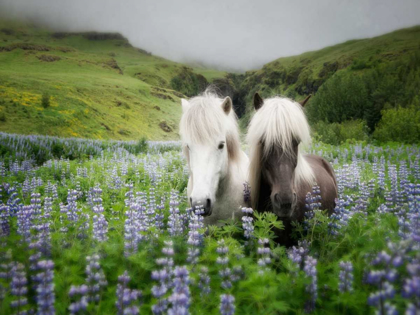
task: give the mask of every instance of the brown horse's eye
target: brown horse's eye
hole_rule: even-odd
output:
[[[220,150],[224,148],[224,143],[223,142],[219,144],[218,149],[220,149]]]

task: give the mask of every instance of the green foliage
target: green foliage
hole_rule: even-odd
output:
[[[186,67],[182,67],[178,74],[172,78],[171,83],[171,87],[181,93],[189,97],[194,96],[204,91],[208,84],[208,83],[205,77],[199,74],[194,73],[191,68]]]
[[[340,123],[347,120],[354,119],[363,119],[365,114],[366,109],[370,107],[369,95],[365,84],[363,80],[360,76],[356,75],[347,76],[342,73],[336,73],[333,77],[323,84],[308,107],[307,109],[308,117],[313,123],[322,120],[331,123],[335,122]]]
[[[42,94],[41,104],[43,108],[47,108],[50,107],[50,95],[46,92]]]
[[[308,115],[312,123],[325,120],[330,123],[340,123],[347,120],[356,119],[365,120],[370,132],[374,131],[381,117],[381,112],[387,104],[392,108],[399,106],[406,107],[413,103],[420,88],[420,56],[419,49],[420,27],[416,27],[400,30],[371,39],[355,40],[350,41],[316,51],[304,53],[298,56],[284,57],[267,64],[260,70],[246,72],[240,89],[246,91],[243,98],[246,109],[241,125],[246,126],[253,111],[252,97],[256,90],[264,97],[271,97],[277,95],[282,95],[298,100],[309,94],[315,95],[308,105]]]
[[[1,112],[0,113],[0,121],[2,122],[6,122],[7,118],[6,119],[6,115],[3,111]]]
[[[352,120],[350,121],[345,121],[342,123],[327,123],[323,121],[319,121],[312,126],[312,129],[314,133],[314,137],[318,140],[329,144],[338,145],[348,140],[355,141],[367,141],[369,137],[368,132],[368,128],[365,121],[361,120]]]
[[[53,33],[49,30],[28,23],[8,21],[0,18],[0,29],[8,29],[7,33],[0,31],[0,111],[6,112],[7,120],[0,123],[0,131],[12,133],[100,139],[136,140],[145,137],[149,140],[174,140],[179,138],[177,127],[182,111],[179,105],[181,94],[171,89],[170,80],[179,75],[185,65],[151,55],[143,50],[134,47],[124,38],[117,34],[97,33]],[[225,76],[225,72],[202,68],[189,68],[189,75],[195,83]],[[164,119],[171,128],[170,132],[163,130],[159,124]],[[44,91],[50,95],[50,99],[42,95]],[[41,60],[59,60],[59,62],[46,62]],[[41,53],[48,52],[48,56],[40,57]],[[188,86],[190,82],[180,82],[184,86]],[[188,92],[193,93],[198,90]]]
[[[258,238],[273,239],[274,229],[282,229],[282,222],[272,213],[254,213],[254,239],[244,239],[241,222],[226,222],[223,226],[200,230],[204,235],[198,262],[195,266],[186,262],[189,247],[187,231],[181,236],[171,237],[167,230],[152,228],[141,233],[152,238],[140,242],[138,250],[128,257],[124,255],[125,222],[129,208],[125,202],[129,191],[138,196],[145,196],[145,204],[161,200],[166,226],[170,207],[169,193],[174,190],[183,191],[188,179],[179,144],[148,142],[147,152],[131,155],[146,149],[142,139],[138,142],[101,141],[69,139],[26,137],[1,134],[0,154],[4,166],[9,170],[8,158],[36,157],[50,147],[54,152],[52,164],[38,164],[31,172],[34,177],[42,179],[43,185],[33,189],[45,199],[48,180],[57,185],[58,199],[54,199],[51,214],[51,258],[54,262],[55,307],[57,314],[67,314],[70,301],[69,292],[71,285],[82,285],[85,281],[86,256],[97,253],[108,283],[106,289],[100,292],[101,300],[89,306],[88,314],[117,314],[115,306],[118,277],[126,270],[131,278],[129,288],[142,290],[143,296],[140,314],[148,314],[156,301],[150,290],[156,283],[151,276],[152,271],[162,268],[155,261],[162,256],[163,241],[172,240],[174,245],[174,266],[187,265],[190,274],[191,314],[219,314],[220,294],[230,293],[235,297],[236,314],[304,314],[308,293],[305,289],[311,281],[299,267],[288,258],[287,249],[272,242],[268,244],[272,254],[266,270],[259,265]],[[387,243],[400,240],[398,219],[394,213],[382,214],[377,212],[377,207],[387,201],[377,189],[366,201],[366,214],[347,207],[354,214],[336,236],[330,232],[330,223],[337,223],[320,210],[305,224],[296,225],[301,240],[310,241],[309,254],[318,260],[316,268],[318,289],[315,314],[370,314],[374,310],[365,302],[376,289],[364,282],[366,272],[372,268],[370,263],[374,254],[387,250]],[[314,143],[313,150],[337,160],[336,168],[349,163],[355,157],[362,167],[358,177],[362,183],[378,177],[366,160],[383,157],[398,167],[403,163],[408,164],[415,161],[418,146],[391,145],[366,149],[364,144],[353,145],[346,143],[338,147],[322,143]],[[17,232],[17,217],[10,217],[11,231],[10,237],[4,238],[0,250],[0,257],[9,250],[13,260],[24,264],[28,279],[28,308],[36,305],[33,277],[36,273],[31,267],[30,257],[34,252]],[[92,238],[92,218],[95,214],[88,201],[88,190],[97,186],[101,187],[104,215],[109,225],[107,242],[100,243]],[[240,266],[242,271],[239,281],[233,283],[232,288],[222,290],[220,272],[223,267],[217,260],[219,256],[216,250],[222,238],[229,250],[227,266],[231,271]],[[81,214],[79,222],[70,221],[60,209],[60,203],[67,205],[67,191],[75,188],[78,182],[84,195],[76,200]],[[340,260],[352,261],[354,269],[354,290],[350,293],[341,293],[338,288]],[[0,180],[3,187],[18,186],[17,192],[26,206],[32,197],[23,195],[21,188],[29,172],[20,171],[16,174],[8,171]],[[13,314],[8,280],[0,279],[0,284],[6,288],[0,309],[0,314]],[[208,268],[211,291],[210,296],[204,296],[198,287],[200,271],[203,266]],[[406,310],[406,303],[400,298],[406,265],[398,270],[402,280],[396,284],[396,297],[391,302],[396,304],[401,314]],[[109,187],[110,171],[117,168],[121,183],[132,183],[131,188],[125,185],[118,190]],[[346,187],[344,192],[355,200],[360,197],[360,188]],[[183,215],[188,206],[186,199],[180,198],[179,211]],[[157,181],[149,166],[154,166],[162,178]],[[90,226],[83,238],[79,237],[87,221]],[[1,201],[5,204],[11,196],[3,191]],[[87,169],[87,177],[78,173],[79,168]],[[146,196],[152,187],[154,192],[152,201]],[[70,154],[77,159],[66,161]],[[386,174],[390,173],[385,162]],[[165,297],[172,293],[171,288]]]
[[[399,106],[406,107],[418,101],[418,91],[420,87],[420,53],[418,52],[409,55],[408,59],[403,59],[391,62],[387,64],[376,63],[372,63],[368,70],[362,73],[354,72],[354,68],[336,73],[334,76],[323,84],[307,108],[308,117],[313,122],[317,122],[322,120],[331,123],[340,123],[346,120],[353,119],[361,119],[365,120],[370,130],[374,131],[382,115],[382,110],[387,107],[391,108],[395,108]],[[395,139],[389,138],[389,140],[399,141],[397,137]]]
[[[389,109],[382,111],[382,117],[373,135],[375,139],[383,142],[390,141],[396,141],[406,143],[420,143],[420,108],[412,106],[408,108]]]

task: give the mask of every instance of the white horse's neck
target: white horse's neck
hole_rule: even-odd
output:
[[[222,221],[233,219],[238,219],[242,216],[241,207],[246,206],[244,203],[243,185],[247,180],[247,175],[249,162],[248,158],[244,152],[240,150],[240,157],[235,161],[229,161],[229,168],[227,173],[224,177],[220,179],[218,189],[216,195],[217,201],[215,205],[211,216],[203,218],[206,225],[220,225]]]

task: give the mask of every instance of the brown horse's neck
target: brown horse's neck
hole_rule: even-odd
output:
[[[272,206],[270,197],[271,193],[271,187],[266,182],[262,176],[260,176],[260,183],[259,188],[258,199],[256,205],[256,207],[257,211],[262,212],[267,212],[265,211],[271,212],[272,210]]]

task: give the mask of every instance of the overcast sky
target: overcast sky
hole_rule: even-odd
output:
[[[280,57],[294,55],[310,50],[314,50],[355,38],[371,37],[404,27],[420,24],[420,0],[177,0],[0,0],[0,12],[13,18],[20,17],[42,20],[53,27],[71,31],[91,30],[104,31],[118,31],[128,38],[133,45],[150,51],[154,54],[176,61],[197,61],[231,70],[249,70]]]

